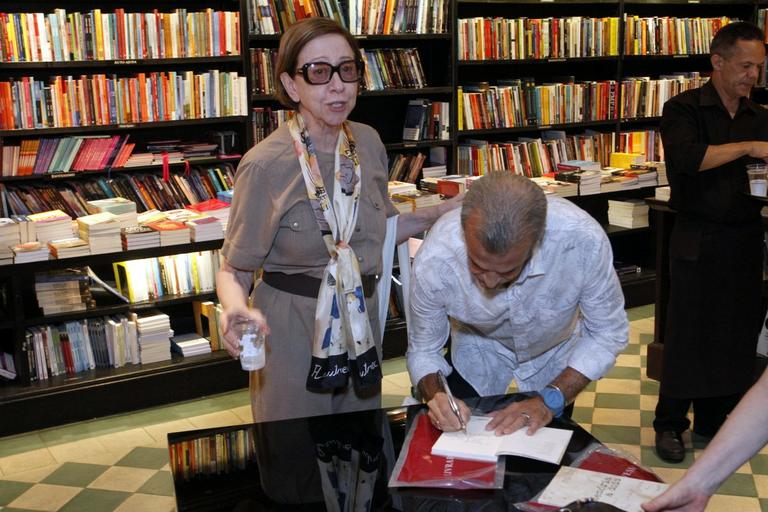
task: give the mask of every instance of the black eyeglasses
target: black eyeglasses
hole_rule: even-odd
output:
[[[307,63],[297,70],[302,76],[307,83],[314,85],[322,85],[330,82],[334,73],[338,73],[339,77],[343,82],[350,83],[356,82],[360,80],[362,72],[362,62],[357,60],[348,60],[341,63],[335,66],[326,62],[313,62]]]

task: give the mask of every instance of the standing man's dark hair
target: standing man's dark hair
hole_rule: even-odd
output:
[[[729,24],[720,29],[714,37],[710,45],[710,54],[717,54],[726,59],[730,57],[733,47],[739,40],[750,41],[756,40],[761,42],[765,42],[765,37],[763,31],[754,24],[746,22],[738,21]]]

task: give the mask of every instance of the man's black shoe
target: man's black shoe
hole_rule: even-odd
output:
[[[678,463],[684,460],[685,456],[685,447],[681,435],[673,431],[656,432],[655,442],[655,446],[657,454],[664,461],[672,463]]]

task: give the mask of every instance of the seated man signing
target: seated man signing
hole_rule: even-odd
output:
[[[409,341],[407,359],[409,374],[429,408],[429,417],[436,427],[446,431],[456,431],[461,427],[439,382],[437,371],[443,371],[456,398],[505,394],[513,378],[521,392],[536,392],[535,396],[500,409],[487,427],[501,435],[527,426],[529,435],[563,413],[564,409],[591,380],[599,379],[614,365],[616,357],[628,342],[628,323],[620,284],[613,267],[611,246],[603,229],[591,216],[565,199],[546,195],[534,182],[507,172],[492,172],[473,183],[461,208],[442,216],[421,246],[413,265],[410,299]],[[451,364],[444,358],[442,351],[451,334]],[[469,408],[459,400],[459,407],[464,420],[469,420]]]

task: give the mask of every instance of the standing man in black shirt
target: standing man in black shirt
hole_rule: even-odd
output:
[[[700,88],[677,95],[665,104],[660,126],[671,190],[670,205],[678,212],[670,242],[671,289],[665,338],[661,385],[654,424],[657,454],[668,462],[682,462],[686,451],[680,434],[689,427],[687,412],[692,403],[694,412],[694,433],[707,437],[713,436],[751,383],[758,334],[760,329],[763,240],[759,205],[744,194],[748,189],[746,164],[768,161],[768,112],[748,97],[760,74],[766,55],[762,31],[751,23],[737,22],[725,26],[714,36],[710,51],[713,70],[711,80]]]

